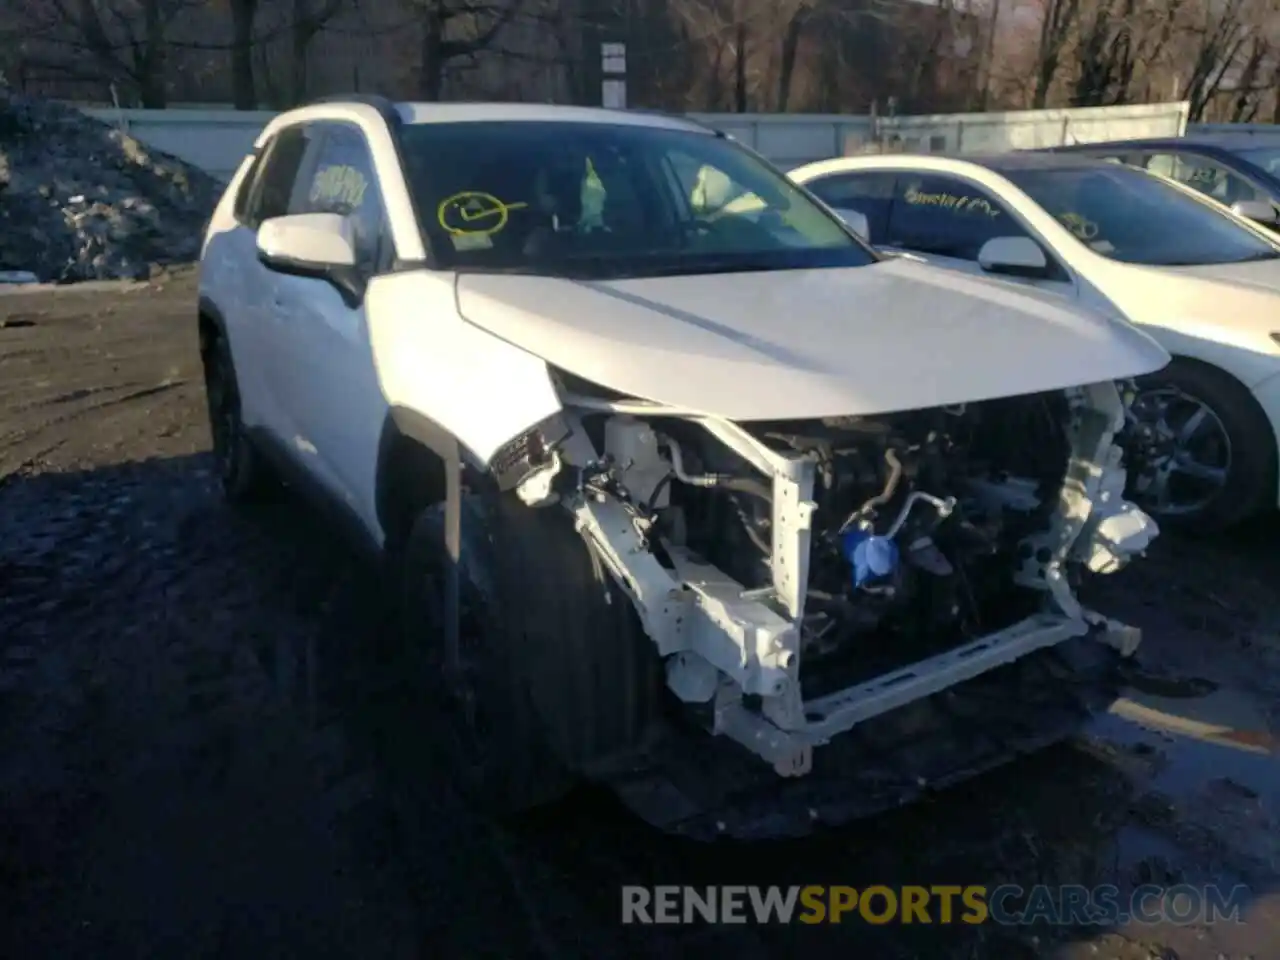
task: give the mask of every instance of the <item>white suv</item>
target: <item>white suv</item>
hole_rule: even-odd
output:
[[[475,802],[507,811],[557,796],[578,777],[606,779],[651,822],[693,836],[777,834],[882,808],[1067,734],[1109,697],[1116,658],[1133,650],[1136,632],[1079,606],[1072,591],[1083,574],[1115,570],[1157,533],[1151,519],[1121,498],[1125,476],[1113,438],[1125,415],[1120,383],[1163,367],[1169,356],[1142,332],[1040,295],[876,254],[824,205],[733,139],[677,117],[540,105],[404,104],[353,98],[294,109],[269,123],[218,205],[203,249],[199,317],[214,447],[227,496],[245,501],[283,481],[311,494],[378,556],[396,585],[407,640],[431,657],[430,685],[449,705],[450,729],[422,733],[457,745],[458,778]]]

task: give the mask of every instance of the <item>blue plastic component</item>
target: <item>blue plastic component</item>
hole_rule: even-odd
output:
[[[899,561],[899,549],[892,539],[857,529],[846,531],[841,540],[842,552],[852,567],[852,582],[855,588],[890,576],[896,571]]]

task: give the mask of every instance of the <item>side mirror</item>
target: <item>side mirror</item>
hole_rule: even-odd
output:
[[[1035,278],[1040,278],[1048,275],[1048,262],[1041,247],[1028,237],[996,237],[984,243],[978,254],[978,263],[984,271],[995,274]]]
[[[345,217],[332,213],[312,213],[281,216],[264,220],[257,231],[258,258],[271,269],[284,273],[325,278],[336,272],[353,270],[356,264],[356,252],[350,224]]]
[[[857,211],[845,208],[833,208],[834,212],[865,242],[870,242],[870,236],[869,221],[865,214]]]
[[[1280,219],[1275,208],[1270,202],[1255,200],[1240,201],[1232,205],[1231,210],[1237,215],[1254,221],[1267,226],[1275,226]]]

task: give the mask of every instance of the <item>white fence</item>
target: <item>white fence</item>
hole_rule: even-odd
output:
[[[1145,137],[1182,136],[1186,129],[1190,103],[1184,102],[1172,103],[905,117],[880,120],[881,134],[900,137],[906,149],[914,151],[968,153],[992,153],[1063,145]]]
[[[163,110],[95,108],[82,108],[84,112],[104,122],[123,127],[145,144],[183,159],[220,179],[229,179],[251,148],[258,134],[276,113],[269,111],[238,111],[231,109],[171,109]]]
[[[814,160],[870,150],[893,149],[934,152],[991,152],[1113,139],[1182,135],[1187,128],[1188,104],[1181,103],[990,113],[889,117],[788,114],[692,114],[693,118],[722,130],[749,145],[785,169]],[[85,112],[103,121],[124,126],[142,142],[182,158],[224,180],[231,175],[273,113],[266,111],[237,111],[225,108],[160,110],[85,108]]]

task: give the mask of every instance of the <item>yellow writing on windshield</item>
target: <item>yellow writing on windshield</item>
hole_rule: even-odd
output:
[[[360,171],[348,165],[332,165],[319,171],[313,181],[309,196],[310,200],[314,203],[337,204],[352,209],[358,208],[362,202],[368,186],[368,181]]]
[[[914,187],[909,187],[903,196],[907,203],[916,206],[926,206],[935,207],[959,214],[983,214],[992,218],[999,216],[1000,211],[984,198],[952,195],[946,192],[928,193],[921,191]]]
[[[442,229],[454,236],[490,236],[499,232],[507,226],[510,211],[524,208],[529,205],[523,202],[507,203],[488,193],[472,191],[465,191],[450,196],[441,201],[437,209],[437,219]]]

